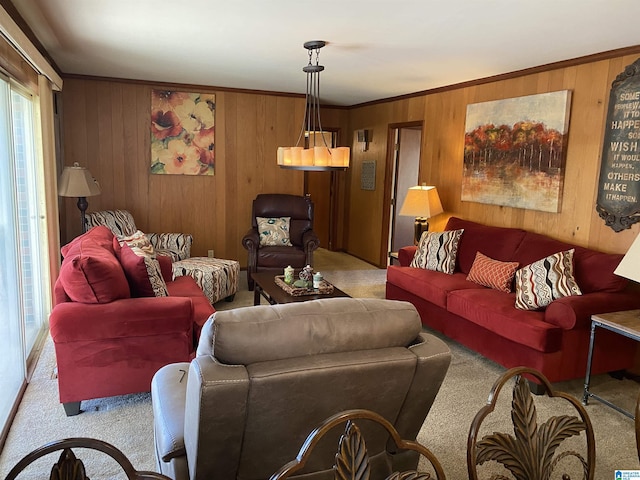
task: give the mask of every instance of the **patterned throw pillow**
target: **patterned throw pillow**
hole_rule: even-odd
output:
[[[467,280],[474,282],[487,287],[509,293],[513,290],[511,288],[515,273],[519,266],[519,262],[503,262],[495,260],[485,255],[478,251],[468,275]]]
[[[574,248],[566,251],[556,253],[545,258],[532,263],[517,271],[515,276],[516,290],[516,308],[524,310],[535,310],[545,307],[558,298],[575,295],[583,295],[575,280],[573,273],[573,260]]]
[[[123,256],[121,256],[121,262],[130,281],[134,279],[137,288],[134,288],[139,296],[146,296],[142,285],[146,285],[146,279],[143,278],[145,270],[153,294],[157,297],[163,297],[168,296],[168,292],[166,284],[161,272],[160,264],[156,258],[156,254],[153,247],[144,233],[139,230],[132,235],[123,237],[119,236],[118,239],[121,245],[127,245],[136,256],[141,259],[136,269],[135,261],[123,261]]]
[[[414,267],[437,271],[449,274],[454,273],[459,241],[464,230],[460,229],[456,230],[430,233],[425,231],[421,237],[418,247],[410,264],[410,267]]]
[[[139,230],[131,235],[127,236],[118,236],[118,239],[121,245],[125,243],[133,248],[137,248],[141,250],[150,256],[155,257],[155,252],[153,247],[145,233]]]
[[[256,217],[258,226],[258,230],[260,237],[260,246],[292,246],[290,239],[290,217],[269,218],[265,217]]]

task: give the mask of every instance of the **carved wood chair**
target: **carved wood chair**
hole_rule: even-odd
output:
[[[344,432],[340,437],[333,467],[333,478],[347,480],[367,480],[378,477],[372,473],[367,447],[363,433],[365,423],[373,422],[383,428],[382,433],[389,438],[388,446],[392,440],[396,450],[411,450],[423,456],[430,464],[436,477],[432,477],[431,473],[412,470],[404,472],[391,472],[386,476],[386,480],[404,480],[415,479],[426,480],[434,478],[438,480],[445,480],[445,474],[438,460],[430,450],[416,441],[405,440],[401,439],[397,431],[390,422],[380,415],[370,410],[356,409],[340,412],[330,417],[312,431],[303,444],[296,458],[286,464],[271,476],[269,480],[284,480],[299,472],[304,475],[304,468],[311,456],[313,450],[330,431],[339,425],[345,424]],[[356,419],[362,428],[355,424]]]
[[[112,458],[122,467],[127,479],[132,480],[172,480],[168,477],[155,472],[147,471],[137,471],[125,455],[118,449],[109,443],[96,439],[79,437],[55,441],[38,448],[21,459],[11,470],[4,480],[14,480],[26,468],[36,460],[51,453],[62,450],[60,457],[51,469],[50,480],[88,480],[83,462],[75,457],[72,448],[79,448],[96,450],[104,453]]]
[[[586,411],[579,401],[569,394],[554,391],[545,376],[537,370],[523,367],[509,369],[495,383],[490,392],[487,403],[475,416],[469,432],[467,448],[467,461],[469,480],[477,480],[481,478],[528,480],[548,480],[553,470],[564,470],[552,478],[579,478],[593,480],[595,468],[595,442],[593,428]],[[495,432],[494,418],[489,419],[491,413],[498,413],[498,397],[503,387],[511,378],[515,379],[511,404],[511,421],[514,434]],[[560,412],[577,410],[577,416],[563,414],[550,417],[538,426],[536,404],[548,398],[564,399],[569,405]],[[534,399],[526,377],[536,379],[543,387],[543,396]],[[491,433],[478,440],[482,422],[491,423]],[[554,402],[554,408],[560,407]],[[478,467],[484,464],[485,469]]]

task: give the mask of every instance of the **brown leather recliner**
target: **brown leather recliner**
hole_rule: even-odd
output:
[[[313,230],[314,207],[310,197],[285,194],[260,194],[253,200],[251,227],[242,240],[243,246],[248,250],[247,277],[249,290],[254,290],[254,283],[251,274],[255,272],[272,272],[276,274],[282,274],[284,268],[290,265],[296,269],[300,269],[307,265],[313,265],[313,253],[320,245],[319,238]],[[290,217],[290,241],[293,246],[266,246],[260,245],[257,217],[271,218],[282,217]]]
[[[358,408],[375,411],[391,422],[403,439],[415,439],[420,430],[444,379],[451,358],[448,346],[437,337],[423,332],[417,310],[410,303],[379,299],[333,298],[281,305],[250,307],[217,312],[208,320],[202,332],[196,358],[190,362],[167,365],[157,372],[152,383],[155,443],[159,471],[175,479],[265,480],[296,455],[307,435],[324,419],[343,410]],[[392,441],[383,441],[368,449],[372,478],[384,478],[392,472],[416,469],[418,460],[414,452],[395,453]],[[333,479],[333,464],[339,431],[314,458],[305,468],[306,480]]]

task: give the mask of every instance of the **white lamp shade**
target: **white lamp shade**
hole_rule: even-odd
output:
[[[638,235],[614,272],[615,274],[626,278],[636,282],[640,283],[640,235]]]
[[[87,168],[81,167],[75,162],[73,166],[66,166],[63,171],[58,183],[58,195],[66,197],[86,197],[98,195],[101,193],[100,187]]]
[[[415,186],[409,188],[399,214],[403,216],[421,217],[430,218],[443,212],[443,208],[435,186]]]

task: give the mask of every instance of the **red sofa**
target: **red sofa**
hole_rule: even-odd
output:
[[[585,377],[592,314],[640,308],[640,295],[627,289],[627,280],[612,273],[622,259],[622,255],[603,253],[555,240],[545,236],[520,229],[487,226],[452,216],[447,224],[446,230],[464,229],[458,248],[455,271],[453,275],[409,266],[417,247],[411,246],[400,249],[398,255],[400,266],[388,266],[385,298],[411,302],[419,311],[423,324],[443,334],[507,368],[525,366],[538,369],[552,382]],[[574,276],[583,294],[557,299],[542,310],[530,311],[515,308],[515,294],[485,287],[466,279],[478,251],[493,259],[505,262],[516,261],[521,267],[548,256],[574,247]],[[592,373],[600,373],[621,370],[633,365],[636,346],[634,341],[600,328],[596,337]]]
[[[202,291],[190,276],[182,276],[172,280],[170,257],[157,256],[169,296],[154,296],[144,262],[127,246],[121,246],[107,226],[94,227],[61,249],[64,259],[54,289],[55,305],[50,316],[50,331],[55,346],[58,375],[59,396],[67,415],[79,414],[81,400],[150,391],[152,377],[159,368],[170,363],[188,361],[192,358],[200,329],[214,310]]]

